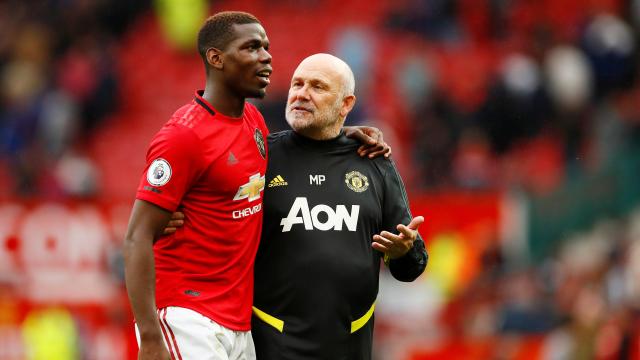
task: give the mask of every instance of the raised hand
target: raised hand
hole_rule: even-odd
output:
[[[417,237],[418,233],[418,229],[424,221],[424,219],[421,215],[413,218],[408,225],[399,224],[397,227],[399,234],[395,234],[385,231],[373,236],[373,240],[372,247],[388,256],[391,259],[396,259],[403,256],[413,247],[413,243]]]

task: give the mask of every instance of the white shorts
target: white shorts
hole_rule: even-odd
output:
[[[234,331],[220,325],[195,311],[186,308],[176,307],[169,307],[158,310],[158,315],[165,342],[173,360],[256,360],[254,344],[250,331]],[[140,341],[138,329],[136,324],[136,335],[139,346]]]

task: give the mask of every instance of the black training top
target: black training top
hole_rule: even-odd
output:
[[[269,155],[264,202],[264,221],[261,241],[255,265],[255,284],[254,305],[261,317],[253,316],[253,331],[258,359],[353,359],[364,353],[366,358],[370,358],[371,336],[363,342],[368,349],[354,350],[350,340],[364,326],[371,325],[371,309],[376,299],[382,254],[372,248],[372,236],[384,230],[397,234],[396,224],[409,224],[411,217],[404,186],[393,162],[383,157],[372,159],[361,158],[356,151],[360,144],[341,133],[337,138],[326,141],[316,141],[299,135],[292,131],[285,131],[268,136]],[[402,281],[412,281],[424,271],[428,257],[420,236],[410,251],[402,258],[390,261],[389,267],[394,277]],[[264,342],[269,342],[270,355],[266,353]]]

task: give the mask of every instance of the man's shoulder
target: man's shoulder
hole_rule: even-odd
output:
[[[264,121],[264,117],[263,116],[260,112],[255,105],[247,101],[246,103],[245,101],[245,114],[249,117],[253,119],[257,119],[263,121]]]
[[[191,102],[182,106],[176,110],[166,123],[158,130],[151,141],[152,144],[156,143],[169,143],[186,145],[186,143],[193,143],[194,140],[199,139],[198,135],[194,128],[197,124],[199,115]]]
[[[187,147],[193,147],[199,145],[200,139],[198,135],[192,126],[188,126],[172,117],[167,123],[165,123],[153,137],[151,141],[151,145],[165,144],[172,147],[179,145],[182,148]]]
[[[192,129],[196,127],[201,124],[208,114],[206,110],[200,105],[193,101],[186,104],[177,109],[167,122],[166,126],[174,125],[187,128]]]
[[[391,158],[387,158],[383,156],[378,156],[370,160],[372,165],[378,170],[383,177],[387,176],[388,174],[392,174],[397,171],[395,164]]]

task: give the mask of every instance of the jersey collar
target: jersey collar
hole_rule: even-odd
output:
[[[195,93],[195,102],[202,107],[213,116],[217,113],[213,110],[213,107],[201,96],[204,94],[204,90],[197,90]]]
[[[244,110],[243,112],[243,116],[237,117],[232,117],[228,116],[216,111],[214,107],[206,100],[201,96],[204,94],[204,90],[196,90],[194,101],[200,106],[206,110],[211,116],[215,116],[217,120],[218,119],[226,119],[231,121],[235,121],[242,120],[244,115]],[[246,102],[245,105],[246,108]]]

